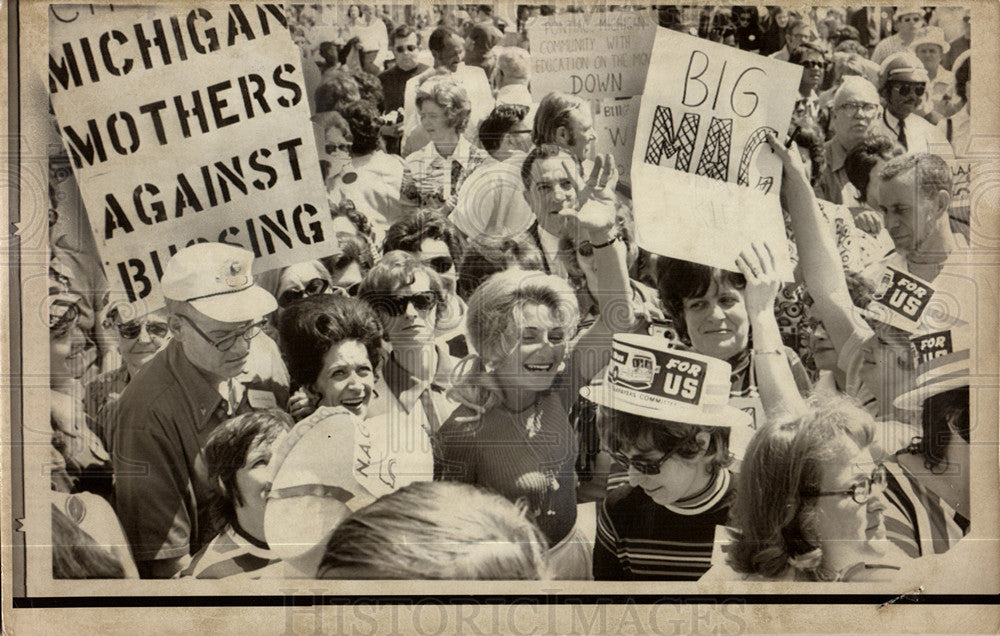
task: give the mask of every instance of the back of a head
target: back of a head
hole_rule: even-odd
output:
[[[330,539],[317,574],[317,578],[480,580],[536,580],[548,578],[544,557],[546,543],[540,532],[527,518],[524,511],[500,495],[468,484],[446,482],[416,482],[387,495],[357,512],[340,524]]]
[[[526,234],[504,237],[495,237],[483,236],[469,242],[458,269],[458,291],[461,297],[467,300],[489,276],[502,271],[515,268],[530,271],[544,271],[544,265],[540,251],[532,238]]]
[[[352,152],[357,155],[362,156],[372,153],[379,148],[381,126],[379,122],[379,114],[375,105],[367,100],[362,99],[348,104],[343,107],[341,113],[349,128],[352,139]]]
[[[449,39],[459,35],[453,30],[444,26],[440,26],[435,28],[428,39],[428,48],[432,53],[441,52]]]
[[[499,104],[481,123],[479,129],[479,136],[480,142],[485,150],[492,155],[498,150],[505,134],[511,130],[517,124],[523,121],[530,109],[526,106],[511,104]]]
[[[560,126],[569,126],[571,114],[574,110],[587,107],[586,102],[575,96],[558,92],[553,92],[544,97],[538,106],[535,117],[532,137],[534,145],[552,144],[556,143],[556,132]]]

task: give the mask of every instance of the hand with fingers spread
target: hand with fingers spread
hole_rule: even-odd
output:
[[[778,277],[774,254],[768,244],[755,242],[742,251],[736,261],[737,268],[743,274],[747,281],[744,296],[748,316],[754,316],[763,313],[773,313],[773,307],[781,282]]]
[[[615,228],[616,215],[614,191],[619,177],[614,158],[608,154],[596,158],[591,172],[578,198],[579,209],[577,220],[580,229],[589,233],[592,241],[604,241]]]

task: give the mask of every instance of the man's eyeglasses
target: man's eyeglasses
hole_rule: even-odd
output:
[[[816,69],[821,69],[825,68],[826,64],[825,62],[818,60],[810,60],[806,61],[800,62],[800,66],[805,68]]]
[[[278,299],[278,305],[282,308],[286,308],[296,301],[308,296],[312,296],[322,294],[329,288],[330,284],[327,280],[319,278],[314,278],[307,283],[303,289],[290,289],[282,293]]]
[[[231,349],[241,337],[248,342],[259,334],[264,323],[264,320],[250,325],[242,331],[225,337],[223,339],[216,341],[199,328],[195,322],[189,317],[183,314],[177,314],[182,318],[187,321],[190,325],[203,339],[212,344],[215,348],[221,352],[225,352]]]
[[[347,153],[351,150],[352,146],[351,144],[326,144],[325,147],[325,152],[330,155],[334,154],[338,152]]]
[[[427,311],[436,305],[437,301],[436,295],[431,291],[410,295],[387,295],[379,297],[374,304],[378,309],[384,312],[391,317],[397,317],[403,315],[411,303],[417,311]]]
[[[415,45],[403,45],[399,46],[395,46],[394,49],[397,53],[410,52],[416,51],[418,47]]]
[[[116,328],[121,338],[128,340],[132,340],[139,337],[144,326],[149,336],[163,339],[169,331],[167,323],[161,322],[135,321],[116,324]]]
[[[872,116],[877,112],[879,105],[874,103],[852,102],[846,102],[836,107],[837,109],[852,115],[860,113],[865,116]]]
[[[425,260],[423,263],[441,274],[447,273],[452,269],[454,262],[449,256],[441,256]]]
[[[923,22],[923,18],[917,15],[908,15],[908,16],[901,17],[899,21],[903,23],[919,22]]]
[[[806,497],[837,496],[851,496],[856,503],[861,504],[865,504],[871,497],[873,486],[883,489],[887,483],[887,476],[884,464],[879,464],[873,471],[871,475],[858,483],[853,484],[849,490],[821,492],[811,492],[801,493]]]
[[[910,95],[911,91],[918,97],[924,96],[925,90],[925,85],[922,83],[893,83],[892,87],[900,96],[905,97]]]

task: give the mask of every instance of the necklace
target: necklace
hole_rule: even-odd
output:
[[[537,498],[532,497],[537,505],[533,506],[535,514],[553,517],[557,514],[555,507],[555,493],[560,487],[557,475],[558,465],[545,468],[547,463],[535,445],[541,443],[551,443],[556,441],[551,433],[540,436],[544,411],[541,406],[542,397],[540,394],[533,404],[520,411],[507,411],[512,415],[511,419],[519,437],[523,434],[526,438],[524,443],[537,469],[533,474],[539,476],[532,479],[538,491]],[[522,416],[530,411],[527,420]],[[540,476],[540,483],[536,481]]]

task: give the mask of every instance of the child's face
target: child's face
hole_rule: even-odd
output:
[[[709,468],[710,460],[703,450],[691,458],[684,458],[672,452],[666,453],[647,444],[625,448],[621,454],[628,459],[628,479],[631,486],[641,488],[656,503],[666,506],[695,495],[703,490],[712,476]],[[708,433],[698,433],[698,439],[703,449],[707,447],[709,439]],[[643,471],[636,467],[636,463],[658,468],[657,474],[648,474],[650,470]]]

